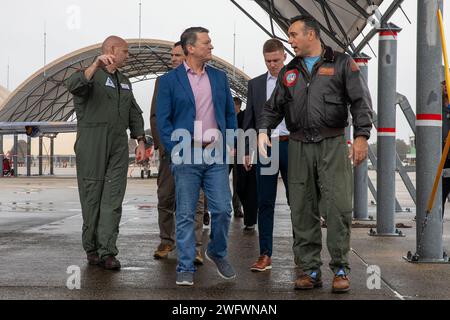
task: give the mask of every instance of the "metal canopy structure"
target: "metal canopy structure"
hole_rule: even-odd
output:
[[[64,88],[63,81],[74,72],[91,64],[100,53],[101,44],[96,44],[79,50],[64,56],[38,71],[21,84],[7,99],[0,110],[0,122],[31,122],[74,121],[75,117],[71,94]],[[130,56],[126,66],[120,70],[130,78],[133,83],[146,80],[152,79],[170,70],[172,42],[150,39],[132,39],[127,41],[129,45]],[[233,94],[246,101],[247,82],[250,78],[244,73],[225,61],[215,56],[209,64],[226,72]]]
[[[0,135],[9,134],[26,134],[29,136],[33,137],[50,135],[54,135],[58,133],[62,133],[77,132],[77,121],[67,122],[40,122],[0,122]]]
[[[289,27],[289,19],[297,15],[309,15],[314,17],[320,24],[322,33],[321,37],[325,43],[338,51],[345,51],[350,54],[360,53],[369,40],[376,34],[376,30],[371,30],[365,37],[362,33],[370,18],[381,4],[384,0],[254,0],[263,10],[267,12],[271,20],[271,31],[267,30],[238,4],[237,0],[230,0],[234,4],[268,34],[273,37],[277,37],[273,25],[274,21],[286,35]],[[390,6],[377,22],[382,25],[387,22],[397,8],[399,8],[403,0],[393,0]],[[361,35],[364,39],[357,44],[355,41]]]
[[[1,110],[4,101],[6,100],[10,93],[7,89],[1,86],[0,87],[0,108]]]

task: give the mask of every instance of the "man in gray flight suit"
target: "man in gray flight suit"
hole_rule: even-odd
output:
[[[356,167],[367,157],[368,143],[372,126],[372,111],[370,93],[358,67],[351,57],[346,54],[334,51],[320,42],[320,27],[317,21],[308,16],[299,16],[292,19],[288,32],[290,45],[294,49],[296,56],[280,73],[276,87],[270,99],[266,104],[257,125],[258,129],[274,129],[284,118],[290,133],[288,152],[288,177],[292,224],[294,233],[293,249],[296,262],[304,271],[295,282],[295,289],[311,289],[322,286],[320,267],[322,263],[320,255],[322,246],[320,216],[323,215],[327,224],[327,245],[331,258],[329,265],[334,274],[332,292],[347,292],[350,288],[348,276],[350,269],[348,258],[350,247],[350,240],[352,213],[352,174],[350,157]],[[354,140],[350,154],[344,136],[344,130],[348,123],[348,105],[353,118]],[[267,134],[260,133],[258,139],[259,151],[265,153],[265,145],[271,145]]]
[[[126,187],[129,158],[127,128],[131,131],[131,138],[137,139],[139,143],[136,152],[136,160],[142,159],[145,152],[145,144],[144,123],[141,110],[134,98],[130,81],[117,69],[123,66],[129,55],[126,41],[116,36],[110,36],[102,43],[102,54],[86,69],[74,73],[65,81],[65,85],[72,94],[78,123],[77,135],[75,146],[78,186],[83,218],[82,239],[83,247],[86,252],[89,264],[101,266],[106,269],[113,270],[121,269],[120,262],[114,257],[119,253],[116,245],[122,211],[122,204]]]

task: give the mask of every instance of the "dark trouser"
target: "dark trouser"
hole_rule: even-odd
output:
[[[274,214],[275,204],[277,192],[278,180],[279,172],[281,174],[286,190],[286,194],[289,204],[288,181],[288,141],[279,142],[279,170],[277,170],[275,174],[268,175],[266,174],[262,174],[261,169],[270,166],[270,164],[265,165],[260,162],[257,165],[257,176],[256,174],[258,196],[257,194],[258,204],[258,228],[260,251],[260,255],[265,255],[272,256],[273,238]],[[268,156],[271,157],[271,149],[268,147]]]
[[[321,261],[320,254],[322,247],[320,216],[325,218],[327,225],[327,245],[331,258],[330,267],[335,273],[340,268],[344,268],[349,273],[348,253],[350,249],[350,240],[352,213],[352,170],[350,161],[348,157],[348,148],[344,136],[329,138],[317,143],[305,143],[291,139],[289,143],[289,185],[291,208],[291,216],[294,233],[294,241],[293,248],[296,264],[302,268],[304,272],[320,271]]]
[[[158,210],[158,222],[159,226],[161,243],[166,244],[175,245],[175,209],[176,205],[175,192],[175,183],[171,171],[168,159],[160,156],[157,182]],[[202,190],[200,194],[197,204],[195,218],[195,227],[196,249],[199,250],[202,248],[202,240],[204,205],[205,198]]]
[[[238,181],[237,170],[237,165],[236,163],[234,164],[229,164],[228,167],[228,173],[230,174],[231,170],[233,172],[232,177],[233,186],[232,201],[234,214],[235,214],[241,211],[241,202],[237,192],[237,185]]]
[[[258,208],[257,197],[256,174],[256,168],[252,167],[250,171],[246,171],[242,164],[237,164],[237,192],[242,204],[244,213],[244,226],[251,226],[257,223],[257,216]]]
[[[103,125],[83,127],[79,124],[77,136],[77,141],[75,145],[78,187],[83,217],[82,238],[83,247],[87,254],[97,253],[102,258],[109,256],[115,256],[119,253],[116,244],[119,232],[119,225],[122,213],[122,203],[124,196],[127,182],[128,160],[128,143],[126,132],[114,132],[115,130]]]

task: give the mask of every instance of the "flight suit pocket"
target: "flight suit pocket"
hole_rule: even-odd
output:
[[[77,171],[82,177],[86,177],[98,179],[103,179],[106,165],[107,133],[107,127],[106,123],[91,122],[93,123],[78,123],[77,137],[76,142],[74,147],[76,155]]]
[[[343,136],[334,139],[340,140],[339,141],[333,162],[334,160],[336,163],[336,168],[333,175],[333,199],[336,206],[339,211],[343,214],[348,213],[352,211],[353,178],[351,164],[348,158],[349,153],[347,144],[345,139]]]
[[[125,182],[118,178],[113,179],[109,177],[105,177],[105,188],[104,192],[107,192],[109,196],[109,202],[113,209],[115,209],[121,207],[124,194],[124,190],[126,185],[126,180]]]
[[[345,127],[347,124],[348,117],[347,106],[345,99],[337,95],[324,95],[323,98],[324,102],[325,114],[325,120],[328,126],[336,128]]]
[[[100,202],[102,193],[103,179],[83,178],[83,189],[84,196],[89,206],[95,206]]]
[[[288,172],[289,198],[291,205],[297,203],[304,203],[305,200],[310,201],[314,198],[310,188],[314,185],[313,181],[309,177],[310,173],[307,159],[305,156],[305,146],[303,143],[295,141],[289,141],[288,154],[289,159],[288,164]]]

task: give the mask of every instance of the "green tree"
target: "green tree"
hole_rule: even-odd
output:
[[[409,152],[409,146],[405,141],[400,139],[396,139],[396,147],[397,153],[402,161],[404,161],[406,158],[406,154],[410,153]]]
[[[409,153],[409,146],[404,140],[400,139],[396,139],[396,150],[402,162],[403,161],[406,159],[406,154]],[[371,143],[370,146],[376,157],[377,155],[377,143],[375,142],[376,143]]]

